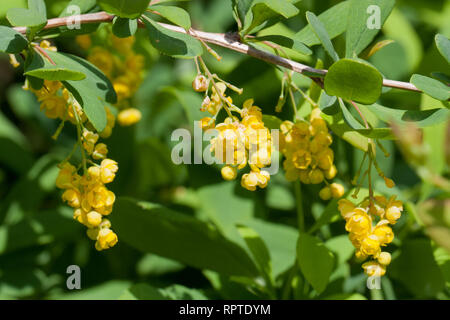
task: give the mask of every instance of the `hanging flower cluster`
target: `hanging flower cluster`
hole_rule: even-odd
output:
[[[338,208],[342,216],[346,221],[345,229],[350,233],[349,237],[356,250],[356,256],[359,260],[363,261],[370,257],[374,259],[361,265],[368,276],[383,276],[386,272],[386,266],[390,264],[391,260],[391,255],[387,252],[383,252],[381,248],[386,246],[394,240],[394,234],[390,225],[394,225],[401,216],[403,209],[402,202],[397,200],[394,195],[388,199],[383,196],[377,196],[365,200],[360,204],[356,206],[350,201],[345,199],[338,200]]]
[[[223,82],[214,83],[211,90],[212,92],[211,96],[207,95],[210,83],[209,79],[200,74],[193,81],[193,89],[198,92],[205,92],[205,96],[200,110],[204,112],[208,112],[214,117],[205,117],[200,120],[200,127],[204,130],[213,129],[217,130],[217,137],[210,139],[211,150],[218,161],[224,165],[221,170],[221,175],[227,181],[236,179],[239,170],[244,169],[248,164],[250,168],[250,172],[243,174],[241,180],[241,186],[250,191],[255,191],[257,187],[265,188],[270,180],[270,174],[262,168],[271,165],[272,139],[270,131],[263,123],[261,109],[253,105],[254,99],[249,99],[244,102],[242,109],[237,107],[232,104],[232,98],[226,95],[226,89],[230,88],[240,93],[243,91],[227,83]],[[229,115],[223,122],[216,125],[215,120],[218,114],[222,108],[225,108]],[[231,111],[238,113],[240,118],[232,115]]]
[[[99,68],[111,81],[117,96],[117,102],[116,107],[120,110],[117,117],[118,123],[122,126],[130,126],[140,121],[142,116],[139,110],[131,107],[131,99],[138,89],[143,79],[143,71],[145,64],[144,56],[136,53],[133,48],[135,40],[134,36],[126,38],[119,38],[111,33],[107,42],[107,46],[104,45],[105,41],[102,41],[102,46],[93,46],[92,39],[89,35],[78,36],[76,40],[80,47],[88,51],[88,55],[87,60]]]
[[[76,146],[80,146],[82,157],[82,162],[79,167],[83,167],[83,175],[78,174],[79,169],[68,162],[76,148],[59,166],[60,170],[56,182],[57,187],[64,190],[61,199],[74,209],[74,219],[88,227],[88,236],[96,242],[95,246],[97,250],[103,250],[113,246],[118,242],[117,235],[110,229],[111,225],[108,219],[103,218],[111,213],[115,199],[114,193],[108,190],[104,185],[113,181],[118,168],[117,162],[107,158],[108,149],[106,144],[98,143],[99,137],[106,138],[111,135],[115,122],[115,118],[108,107],[104,107],[107,114],[107,124],[103,132],[97,133],[87,118],[81,106],[69,91],[58,81],[45,80],[41,89],[35,90],[26,82],[23,88],[34,93],[40,104],[40,108],[49,119],[61,119],[62,123],[53,137],[56,139],[63,127],[64,122],[69,121],[77,127],[78,139]],[[39,45],[46,49],[56,51],[46,40]],[[87,169],[87,162],[93,165]],[[96,164],[95,161],[101,161],[101,164]]]
[[[332,143],[332,137],[328,131],[326,123],[321,117],[319,108],[314,108],[311,113],[309,121],[299,120],[295,123],[288,121],[284,121],[280,127],[281,131],[280,140],[280,150],[286,158],[283,163],[286,178],[289,182],[299,180],[305,184],[319,184],[325,181],[327,185],[321,190],[319,194],[322,199],[328,200],[332,197],[339,198],[344,194],[344,187],[336,183],[329,184],[327,181],[333,179],[337,173],[337,169],[334,163],[334,155],[333,150],[329,147]]]

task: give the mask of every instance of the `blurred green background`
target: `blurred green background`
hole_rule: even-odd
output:
[[[335,256],[330,282],[323,293],[316,294],[295,281],[299,270],[293,267],[296,255],[297,230],[296,203],[293,186],[285,180],[282,170],[272,177],[267,189],[250,192],[243,190],[238,182],[223,182],[218,167],[202,165],[174,165],[170,159],[172,130],[179,128],[192,128],[193,121],[200,119],[201,95],[192,91],[191,82],[195,75],[195,66],[192,60],[176,60],[160,55],[150,46],[144,29],[137,34],[139,52],[146,56],[146,77],[134,99],[134,106],[142,111],[143,119],[136,126],[129,128],[116,127],[111,138],[107,142],[111,158],[119,162],[119,173],[111,187],[118,197],[129,197],[161,205],[157,214],[177,213],[174,225],[152,225],[152,219],[142,221],[125,199],[111,217],[120,242],[112,249],[98,253],[85,234],[85,228],[72,220],[72,210],[63,204],[54,183],[58,170],[56,166],[71,150],[76,138],[75,128],[65,127],[57,142],[50,139],[59,123],[45,117],[33,95],[21,88],[24,80],[20,71],[10,66],[6,55],[0,59],[0,299],[113,299],[122,298],[247,299],[268,298],[245,275],[247,271],[237,272],[228,257],[248,251],[233,225],[243,224],[257,231],[269,249],[276,288],[276,298],[374,298],[374,293],[366,288],[366,278],[360,265],[352,256],[354,250],[347,237],[342,219],[336,217],[336,202],[329,204],[318,198],[319,186],[304,186],[302,190],[307,227],[311,227],[327,213],[334,215],[330,224],[319,225],[315,233]],[[374,178],[377,192],[396,195],[408,205],[395,229],[396,239],[389,249],[393,256],[393,262],[382,281],[382,296],[386,299],[436,298],[447,299],[450,295],[450,254],[428,237],[426,226],[414,204],[429,198],[448,200],[448,196],[423,183],[401,155],[393,142],[383,141],[383,146],[392,154],[389,158],[379,155],[379,161],[386,175],[395,179],[397,186],[391,190],[385,187],[382,179]],[[395,43],[376,53],[370,60],[387,78],[407,81],[412,73],[428,74],[433,71],[450,72],[449,66],[439,54],[434,43],[434,35],[439,32],[450,36],[450,2],[443,0],[400,0],[377,39],[394,39]],[[273,114],[280,93],[282,73],[272,66],[241,54],[214,47],[223,58],[220,63],[209,56],[205,58],[210,69],[227,81],[244,89],[244,94],[232,97],[239,106],[246,98],[254,98],[265,114]],[[237,31],[229,0],[193,0],[180,4],[190,12],[194,28],[212,32]],[[339,171],[338,180],[348,189],[363,154],[336,137],[333,146]],[[294,34],[307,24],[303,14],[308,10],[318,14],[341,1],[305,0],[298,4],[302,14],[272,27],[271,33]],[[413,110],[425,107],[441,107],[439,102],[415,93],[393,90],[383,95],[382,105]],[[424,140],[430,145],[433,164],[443,176],[448,174],[444,147],[449,126],[444,125],[426,129]],[[69,291],[66,287],[66,267],[76,264],[82,269],[82,290]],[[177,233],[182,232],[205,247],[204,238],[225,251],[195,249],[178,241]],[[325,68],[331,64],[322,48],[315,46],[313,56],[294,55],[295,59],[313,66],[317,57],[325,61]],[[57,38],[56,43],[60,51],[84,55],[71,38]],[[10,0],[0,3],[0,24],[6,24],[5,15],[9,7],[25,7],[25,0]],[[49,18],[58,16],[69,1],[46,1]],[[339,54],[345,50],[344,36],[333,40]],[[311,80],[297,75],[295,81],[305,89]],[[286,106],[279,118],[292,119],[292,109]],[[450,224],[448,205],[443,224]],[[305,101],[298,95],[299,106]],[[115,218],[120,220],[115,228]]]

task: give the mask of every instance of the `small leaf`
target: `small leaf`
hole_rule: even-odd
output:
[[[138,23],[137,19],[129,19],[125,18],[115,17],[113,23],[112,30],[115,36],[119,37],[120,38],[126,38],[134,35],[136,32],[138,28]]]
[[[10,23],[14,26],[36,27],[43,27],[47,22],[47,18],[45,2],[42,0],[28,0],[28,9],[22,8],[12,8],[8,10],[7,14],[7,18]]]
[[[0,51],[12,54],[19,53],[27,47],[28,43],[27,39],[23,35],[11,28],[4,26],[0,26]]]
[[[143,20],[146,25],[150,35],[150,42],[156,49],[163,53],[174,57],[183,58],[193,58],[202,54],[203,50],[202,44],[196,39],[188,35],[173,31],[163,27],[159,24],[147,18]]]
[[[395,42],[394,40],[384,40],[378,42],[371,47],[368,48],[368,50],[367,54],[363,54],[365,60],[369,59],[372,56],[377,52],[383,48]]]
[[[25,69],[24,75],[30,76],[46,80],[57,81],[72,80],[76,81],[85,79],[86,75],[81,72],[77,71],[74,67],[72,70],[71,68],[60,64],[55,65],[51,64],[47,58],[42,56],[34,51],[32,59],[30,63]],[[59,55],[59,53],[55,53],[55,55]]]
[[[344,1],[337,4],[324,12],[318,16],[318,18],[324,26],[330,38],[333,39],[343,33],[344,33],[347,27],[347,21],[349,5],[349,1]],[[296,39],[309,46],[320,44],[321,42],[317,37],[313,31],[310,24],[308,24],[295,35],[295,39]]]
[[[326,29],[324,25],[317,17],[314,13],[308,11],[306,14],[306,17],[314,32],[320,41],[327,52],[331,57],[334,61],[338,61],[339,57],[334,48],[330,38]]]
[[[329,96],[324,90],[321,90],[321,94],[319,98],[318,105],[322,112],[326,114],[331,115],[335,114],[339,112],[339,107],[336,106],[337,97],[333,96]]]
[[[301,233],[298,241],[297,254],[298,263],[302,272],[306,279],[319,294],[324,291],[327,285],[334,266],[334,256],[330,250],[317,238],[309,235]]]
[[[362,60],[356,59],[342,59],[332,65],[325,77],[324,84],[325,91],[328,95],[341,97],[346,100],[351,100],[366,104],[371,104],[377,101],[382,92],[383,78],[379,71],[368,63]]]
[[[149,8],[157,12],[163,17],[173,23],[184,28],[184,29],[189,30],[191,26],[191,22],[190,17],[188,12],[181,8],[173,6],[158,5],[154,5]]]
[[[398,124],[403,124],[414,123],[415,127],[422,128],[436,125],[446,121],[450,115],[450,110],[443,108],[439,108],[424,110],[404,110],[389,108],[383,106],[378,104],[374,104],[372,105],[366,106],[369,110],[375,114],[379,120],[389,123],[394,122]]]
[[[299,9],[287,0],[256,0],[252,2],[251,9],[246,13],[245,17],[245,21],[243,29],[245,34],[252,32],[255,28],[261,25],[268,20],[277,16],[281,16],[287,19],[293,17],[299,13]]]
[[[430,75],[434,78],[444,82],[448,85],[450,84],[450,76],[444,73],[438,72],[434,72]]]
[[[102,132],[106,126],[106,114],[105,107],[110,103],[115,103],[117,99],[116,94],[110,81],[100,70],[85,60],[76,56],[63,53],[54,52],[46,50],[51,59],[58,65],[63,65],[69,68],[78,70],[87,76],[85,79],[78,81],[69,80],[63,81],[63,85],[71,92],[82,107],[88,119],[98,132]]]
[[[339,98],[339,105],[343,115],[345,122],[353,129],[365,129],[360,122],[357,121],[350,112],[345,105],[345,104],[341,98]]]
[[[282,122],[282,120],[275,116],[271,115],[263,115],[263,121],[265,126],[271,130],[278,129],[279,129]]]
[[[357,57],[373,40],[390,14],[395,4],[395,0],[380,0],[376,1],[370,0],[350,0],[349,9],[348,24],[346,34],[346,58],[350,58]],[[379,18],[379,26],[374,25],[376,21],[370,21],[373,20],[377,20],[374,18]],[[373,11],[369,10],[374,7]]]
[[[299,52],[300,53],[306,55],[311,55],[312,51],[304,44],[298,40],[280,35],[268,35],[266,36],[257,37],[253,40],[262,41],[267,41],[272,42],[279,45],[283,47],[289,48]]]
[[[441,34],[437,34],[435,38],[436,44],[437,47],[442,56],[446,59],[449,64],[450,64],[450,40],[445,36]]]
[[[425,76],[414,74],[409,81],[413,84],[419,89],[423,91],[426,94],[438,100],[443,101],[447,101],[450,97],[450,87],[437,80]]]
[[[107,12],[123,18],[135,19],[139,17],[144,13],[148,6],[149,2],[148,0],[98,0],[98,4],[99,4],[101,8]]]

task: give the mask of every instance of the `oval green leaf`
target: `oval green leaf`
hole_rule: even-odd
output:
[[[409,81],[413,84],[419,89],[423,91],[426,94],[438,100],[443,101],[447,101],[450,97],[450,87],[437,80],[425,76],[414,74]]]
[[[18,32],[11,28],[4,26],[0,26],[0,51],[12,54],[19,53],[27,47],[28,42],[24,36]]]
[[[189,14],[183,9],[178,7],[161,5],[155,5],[150,7],[151,10],[153,10],[157,12],[163,17],[173,23],[177,25],[182,27],[187,30],[191,28],[191,22]]]
[[[372,104],[376,102],[382,93],[383,77],[379,71],[368,63],[362,60],[350,59],[342,59],[332,65],[325,77],[324,86],[326,93],[331,96],[337,96],[347,100],[351,100],[366,104]]]
[[[107,12],[123,18],[135,19],[139,17],[144,13],[148,6],[150,0],[131,0],[133,1],[125,0],[98,0],[98,4],[99,4],[101,8]]]

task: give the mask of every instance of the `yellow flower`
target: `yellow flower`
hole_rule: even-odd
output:
[[[113,60],[114,60],[112,54],[107,50],[100,47],[94,47],[90,55],[88,57],[88,61],[90,62],[100,69],[103,73],[109,77],[110,77],[114,67]]]
[[[128,98],[131,96],[131,92],[130,88],[127,84],[122,82],[116,81],[113,85],[115,91],[117,95],[117,99],[119,103],[123,100]]]
[[[100,174],[101,180],[104,184],[112,182],[114,180],[116,172],[118,171],[118,165],[116,161],[110,159],[106,159],[101,162]]]
[[[353,233],[357,235],[365,235],[369,233],[372,226],[371,224],[371,220],[370,218],[365,211],[359,208],[357,208],[356,210],[355,208],[355,213],[348,219],[346,223],[345,228],[348,232]]]
[[[360,246],[360,249],[362,253],[368,256],[373,256],[377,257],[379,254],[381,250],[380,245],[380,243],[377,236],[372,234],[362,239]]]
[[[118,115],[118,121],[121,126],[130,126],[140,121],[142,117],[141,113],[138,109],[134,108],[127,108],[129,109],[122,110]]]
[[[115,201],[115,197],[114,193],[110,191],[105,187],[101,185],[97,186],[96,186],[91,190],[87,193],[87,197],[86,197],[89,205],[95,209],[100,209],[104,207],[112,206],[113,205]]]
[[[293,153],[292,160],[293,162],[295,167],[302,170],[307,169],[309,165],[310,165],[312,160],[311,155],[309,152],[303,149],[300,149]],[[319,183],[322,181],[318,182]]]
[[[62,198],[63,201],[67,201],[68,205],[74,208],[76,208],[80,206],[81,202],[81,195],[79,191],[75,189],[68,189],[63,193]]]
[[[41,102],[41,104],[40,109],[44,111],[46,116],[51,119],[54,119],[59,118],[63,119],[64,116],[66,111],[67,105],[66,100],[61,97],[57,96],[46,96]]]
[[[101,251],[112,247],[118,242],[118,238],[117,236],[111,229],[107,228],[104,228],[99,231],[96,242],[95,247],[98,251]]]
[[[346,199],[342,199],[338,201],[338,209],[340,212],[343,218],[347,220],[348,219],[354,214],[355,206],[352,202]]]
[[[379,276],[379,277],[383,276],[386,272],[386,270],[384,266],[375,261],[371,261],[364,263],[362,266],[366,274],[371,277],[372,276]]]
[[[67,189],[72,188],[75,186],[73,185],[74,179],[74,174],[76,173],[76,169],[74,166],[67,162],[65,162],[62,166],[58,174],[56,181],[56,186],[61,189]]]
[[[337,174],[337,169],[335,165],[332,165],[330,168],[324,171],[325,178],[329,180],[333,179]]]
[[[252,191],[256,190],[256,186],[258,185],[258,177],[256,173],[252,171],[250,173],[246,174],[243,175],[241,181],[241,186],[250,191]]]
[[[390,224],[395,224],[397,221],[401,216],[401,211],[403,211],[403,206],[401,201],[397,201],[395,200],[395,196],[394,196],[389,199],[385,209],[385,214],[384,218],[388,220]]]
[[[324,177],[323,172],[319,169],[315,169],[311,171],[310,170],[309,177],[311,184],[317,184],[321,183],[324,179]]]
[[[391,228],[387,225],[390,222],[387,220],[381,220],[374,229],[373,234],[377,236],[381,245],[384,246],[392,242],[394,238],[394,234]]]

